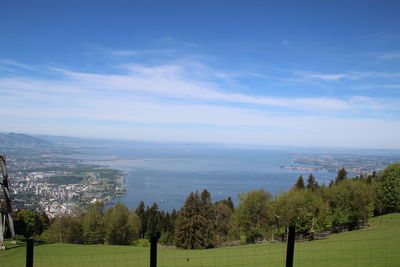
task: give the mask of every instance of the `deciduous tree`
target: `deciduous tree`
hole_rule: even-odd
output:
[[[391,164],[385,168],[380,178],[380,183],[383,193],[382,197],[382,201],[387,212],[392,212],[400,210],[400,163]]]

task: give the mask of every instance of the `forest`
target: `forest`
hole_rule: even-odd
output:
[[[236,208],[230,197],[224,200],[213,202],[210,194],[207,190],[190,193],[181,209],[170,212],[160,211],[156,203],[148,207],[142,201],[134,211],[130,210],[122,203],[117,203],[109,208],[99,201],[84,208],[78,206],[73,215],[57,217],[50,219],[44,214],[27,210],[16,211],[14,215],[17,237],[22,239],[33,238],[37,241],[84,244],[109,244],[147,246],[149,238],[157,238],[160,244],[186,249],[200,249],[277,240],[282,240],[288,226],[296,226],[296,234],[310,240],[314,239],[315,234],[328,231],[332,233],[362,228],[368,226],[368,219],[374,216],[400,211],[400,163],[392,163],[381,172],[351,177],[347,177],[347,171],[343,168],[338,170],[336,178],[327,185],[319,185],[312,174],[305,178],[300,176],[290,190],[274,195],[262,189],[239,194],[239,202]]]

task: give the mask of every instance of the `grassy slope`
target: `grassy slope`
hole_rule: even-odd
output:
[[[370,219],[370,227],[366,229],[332,235],[329,239],[311,242],[302,242],[296,243],[295,252],[295,266],[400,266],[400,214],[391,214]],[[159,249],[158,258],[158,266],[273,266],[284,266],[286,245],[281,243],[262,244],[193,251],[170,249]],[[122,246],[92,245],[49,244],[35,247],[35,266],[149,266],[149,248]],[[0,252],[0,266],[24,266],[25,249],[23,246]]]

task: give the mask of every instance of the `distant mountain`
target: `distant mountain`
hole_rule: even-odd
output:
[[[25,148],[42,147],[51,145],[51,143],[42,139],[28,135],[24,134],[14,133],[0,133],[0,147],[8,147],[19,148],[23,147]]]

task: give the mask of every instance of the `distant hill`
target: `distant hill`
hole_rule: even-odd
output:
[[[0,147],[4,147],[5,148],[9,147],[18,148],[26,148],[43,147],[51,145],[51,143],[42,139],[28,135],[24,134],[16,133],[0,133]]]

